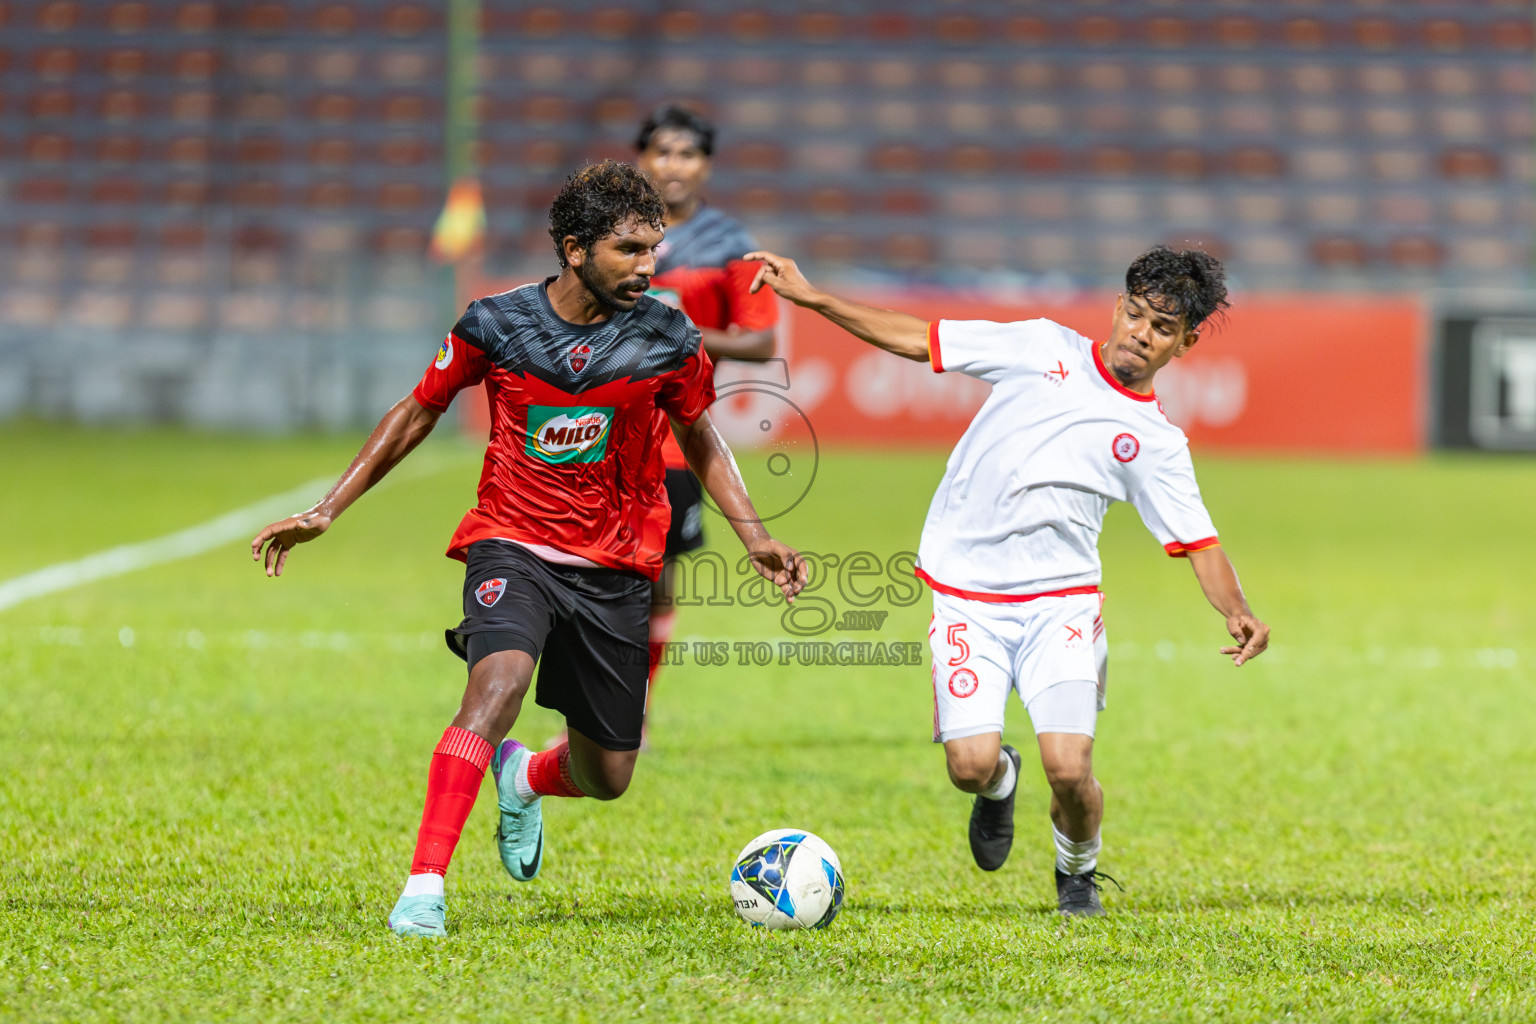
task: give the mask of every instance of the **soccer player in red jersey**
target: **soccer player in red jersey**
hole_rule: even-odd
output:
[[[636,142],[638,166],[652,178],[667,205],[666,236],[658,252],[657,272],[651,283],[651,295],[681,308],[699,329],[710,359],[767,360],[776,352],[777,303],[772,291],[750,291],[759,264],[741,258],[757,245],[740,223],[704,201],[703,190],[711,174],[715,140],[715,128],[698,114],[678,106],[663,106],[642,123]],[[704,544],[702,490],[676,442],[666,438],[663,452],[671,514],[661,575],[652,589],[650,667],[652,687],[664,646],[673,630],[675,558]]]
[[[432,756],[423,815],[408,882],[388,921],[399,935],[446,935],[443,877],[489,764],[497,785],[500,815],[497,839],[502,862],[514,879],[527,882],[541,869],[544,843],[541,796],[618,798],[629,785],[640,744],[647,676],[650,587],[660,573],[668,513],[661,448],[668,423],[710,496],[729,517],[755,569],[791,599],[805,585],[805,566],[794,550],[771,538],[759,520],[727,447],[706,412],[714,397],[711,361],[685,314],[646,295],[664,234],[665,205],[651,182],[634,167],[608,162],[572,174],[550,207],[550,231],[562,266],[559,276],[470,303],[415,389],[386,414],[341,479],[315,507],[266,527],[251,542],[269,577],[280,575],[294,545],[314,539],[427,436],[459,390],[486,382],[493,423],[475,506],[463,517],[447,554],[466,562],[462,622],[446,633],[449,648],[467,662],[470,677],[459,709]],[[537,754],[508,738],[538,666],[536,701],[566,717],[568,739]]]

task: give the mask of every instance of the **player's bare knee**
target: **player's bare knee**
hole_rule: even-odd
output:
[[[946,745],[946,764],[951,781],[958,788],[970,792],[983,788],[997,774],[999,746],[986,744],[964,745]]]
[[[1068,755],[1043,759],[1043,767],[1048,783],[1053,791],[1059,794],[1075,794],[1093,783],[1092,761],[1090,757]]]
[[[594,765],[581,773],[581,777],[577,779],[578,785],[587,796],[604,801],[617,799],[627,791],[633,776],[635,757],[624,752],[610,752]]]

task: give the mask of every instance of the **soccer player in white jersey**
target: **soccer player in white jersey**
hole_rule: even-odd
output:
[[[1104,707],[1106,656],[1097,543],[1104,515],[1113,501],[1130,501],[1169,555],[1188,558],[1205,596],[1222,616],[1233,643],[1218,650],[1240,666],[1266,649],[1270,630],[1251,610],[1200,496],[1184,432],[1168,421],[1154,393],[1154,377],[1169,361],[1190,352],[1209,316],[1227,307],[1223,268],[1209,254],[1157,247],[1132,262],[1105,342],[1095,342],[1047,319],[1008,323],[944,320],[933,322],[840,299],[810,286],[793,261],[764,251],[748,255],[765,263],[756,281],[885,351],[990,382],[993,390],[954,449],[923,526],[917,572],[935,592],[929,638],[932,651],[936,741],[943,741],[950,778],[957,788],[975,795],[968,832],[974,858],[983,870],[997,870],[1006,860],[1013,841],[1013,804],[1021,755],[1001,741],[1007,696],[1017,690],[1032,720],[1050,789],[1059,910],[1068,915],[1102,914],[1097,866],[1104,794],[1091,769],[1096,716]]]

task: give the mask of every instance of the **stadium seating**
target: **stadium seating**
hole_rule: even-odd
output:
[[[680,99],[717,118],[721,131],[713,194],[762,237],[828,269],[858,267],[899,280],[963,282],[979,268],[1103,284],[1136,246],[1190,239],[1221,253],[1243,284],[1274,287],[1518,285],[1528,280],[1536,84],[1530,0],[1396,4],[1335,0],[1288,3],[1014,0],[843,2],[628,4],[612,0],[483,0],[479,156],[489,209],[492,270],[533,275],[548,267],[543,209],[563,175],[581,160],[627,156],[638,120],[658,101]],[[35,344],[38,327],[93,285],[112,291],[60,331],[162,332],[336,330],[377,295],[415,295],[436,319],[442,278],[425,262],[425,240],[444,193],[442,127],[447,59],[443,6],[418,0],[102,0],[7,2],[0,52],[0,263],[0,346]]]

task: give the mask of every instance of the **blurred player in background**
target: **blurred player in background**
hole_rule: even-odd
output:
[[[312,540],[426,437],[459,391],[486,382],[493,419],[476,506],[464,516],[447,553],[466,562],[462,622],[446,634],[450,649],[467,662],[469,677],[460,707],[432,756],[423,815],[407,884],[388,921],[402,935],[445,935],[444,876],[489,764],[494,773],[501,811],[496,839],[504,867],[519,882],[538,874],[544,851],[541,796],[616,798],[628,788],[640,745],[647,676],[646,650],[651,587],[660,573],[667,520],[661,441],[669,425],[715,503],[727,513],[755,569],[790,598],[804,585],[804,565],[793,550],[772,539],[758,518],[730,453],[706,411],[714,399],[713,367],[696,330],[682,313],[646,295],[664,232],[665,205],[648,179],[631,166],[609,162],[572,174],[550,208],[550,230],[562,268],[557,277],[471,302],[413,392],[386,414],[341,479],[314,508],[266,527],[251,543],[269,576],[280,575],[293,545]],[[568,739],[536,754],[508,736],[539,664],[536,702],[565,716]]]
[[[709,358],[765,361],[776,354],[777,303],[771,291],[750,290],[760,264],[742,258],[757,245],[739,222],[706,203],[702,192],[711,174],[716,129],[700,115],[678,106],[663,106],[642,123],[636,142],[638,166],[651,177],[667,206],[666,237],[658,250],[657,273],[652,280],[651,295],[682,309],[699,329]],[[651,617],[651,685],[675,620],[674,587],[676,556],[703,546],[701,488],[675,441],[665,441],[667,490],[672,509],[661,578],[654,584]]]
[[[812,288],[792,261],[764,252],[761,279],[781,296],[817,312],[866,342],[897,355],[982,379],[994,387],[952,453],[923,527],[917,573],[935,592],[930,632],[935,706],[934,739],[943,742],[953,785],[975,795],[968,833],[974,858],[984,871],[1001,868],[1013,844],[1013,807],[1021,755],[1001,740],[1008,693],[1017,690],[1031,717],[1050,789],[1059,911],[1068,915],[1102,914],[1097,867],[1104,794],[1091,769],[1096,716],[1104,706],[1107,659],[1097,543],[1109,504],[1129,500],[1169,555],[1188,558],[1200,586],[1236,643],[1219,649],[1240,666],[1266,649],[1270,629],[1253,615],[1200,496],[1184,433],[1166,419],[1152,386],[1157,371],[1195,346],[1206,319],[1227,306],[1224,270],[1209,254],[1158,247],[1131,263],[1106,342],[1096,343],[1054,322],[923,321],[913,316],[851,303]]]

